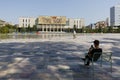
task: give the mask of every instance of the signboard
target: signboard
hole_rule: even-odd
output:
[[[38,24],[66,24],[66,17],[62,16],[40,16],[38,19]]]

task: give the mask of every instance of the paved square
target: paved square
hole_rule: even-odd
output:
[[[31,42],[8,42],[10,43],[2,42],[0,44],[0,80],[94,80],[120,80],[119,68],[118,66],[120,63],[120,55],[118,55],[115,53],[113,55],[113,73],[110,72],[110,68],[109,63],[103,63],[103,67],[100,67],[98,62],[97,64],[96,62],[94,77],[93,76],[92,66],[88,67],[90,68],[84,66],[82,61],[81,58],[84,57],[85,49],[86,51],[87,47],[92,43],[86,40],[80,41],[78,40],[82,38],[81,37],[77,37],[79,38],[72,40],[74,39],[68,38],[68,41],[64,41],[63,39],[59,40],[56,41],[55,38],[52,42],[52,40],[39,41]],[[119,51],[120,47],[115,47],[119,45],[120,45],[120,40],[114,38],[114,42],[110,42],[110,44],[114,45],[112,48],[113,52],[120,52]],[[102,37],[101,39],[101,43],[103,43],[102,47],[105,49],[105,44],[112,40],[110,37],[111,40],[107,41],[108,39]],[[93,38],[95,36],[92,36],[92,40]],[[111,47],[110,45],[108,48]]]

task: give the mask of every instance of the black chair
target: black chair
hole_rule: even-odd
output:
[[[102,52],[95,52],[91,58],[90,59],[90,60],[92,63],[93,66],[95,61],[96,62],[98,59],[103,60],[101,58]],[[87,60],[84,60],[84,65],[86,61]],[[87,56],[87,53],[86,54]],[[102,62],[101,61],[101,63],[102,63]]]
[[[92,64],[92,66],[93,78],[94,80],[94,71],[95,73],[94,64],[95,62],[100,61],[100,65],[102,68],[102,55],[101,57],[102,53],[103,52],[95,52],[91,58],[90,59],[90,60]],[[87,60],[84,60],[84,64],[85,64]]]
[[[98,61],[99,59],[100,61],[100,66],[102,66],[102,56],[101,58],[102,52],[95,52],[93,55],[93,57],[91,59],[93,70],[94,73],[94,63]]]
[[[112,52],[103,52],[101,58],[102,56],[102,63],[103,61],[106,62],[110,63],[111,71],[112,74]],[[102,65],[101,64],[101,66],[102,66]]]

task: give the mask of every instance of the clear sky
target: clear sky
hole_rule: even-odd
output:
[[[68,18],[84,18],[85,20],[85,24],[87,25],[91,23],[97,22],[97,21],[106,19],[110,14],[110,7],[111,7],[117,4],[120,4],[120,0],[0,0],[0,19],[10,22],[15,23],[15,24],[18,23],[18,18],[21,17],[37,17],[41,15],[56,16],[66,16]]]

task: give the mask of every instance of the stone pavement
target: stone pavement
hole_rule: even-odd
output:
[[[68,49],[67,46],[74,46],[70,44],[60,43],[52,43],[46,42],[48,43],[44,43],[40,42],[42,43],[5,43],[1,44],[0,49],[0,80],[120,80],[119,76],[115,77],[114,78],[110,72],[110,66],[101,68],[99,65],[99,63],[96,63],[95,68],[95,73],[93,78],[93,76],[92,67],[90,66],[89,68],[84,66],[81,57],[83,57],[83,54],[81,54],[77,55],[73,52],[76,51],[74,47]],[[113,68],[113,73],[115,70],[113,66]],[[41,47],[42,44],[44,44],[45,45]],[[48,46],[49,44],[49,48]]]

